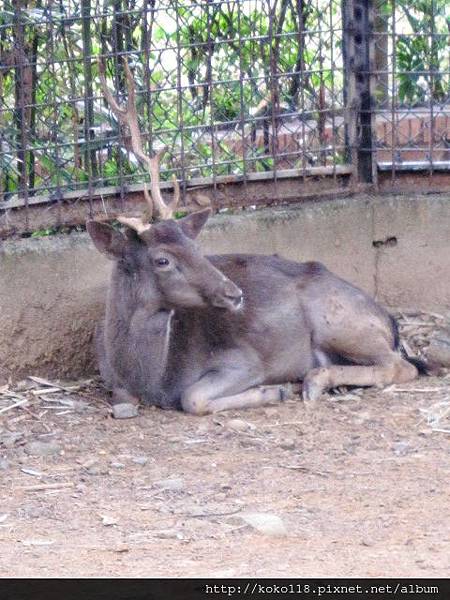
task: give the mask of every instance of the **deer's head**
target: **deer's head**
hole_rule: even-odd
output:
[[[173,219],[179,201],[180,193],[178,183],[174,180],[174,195],[170,203],[164,200],[160,191],[159,166],[163,150],[151,157],[144,153],[135,104],[135,85],[128,64],[124,61],[128,90],[128,100],[125,107],[119,106],[107,86],[102,63],[99,63],[101,83],[105,98],[126,132],[128,147],[148,170],[151,178],[151,190],[143,189],[149,212],[140,218],[122,216],[117,219],[126,227],[124,234],[105,224],[90,220],[87,224],[87,229],[98,250],[110,258],[117,261],[124,277],[128,276],[140,282],[141,296],[158,294],[160,302],[168,308],[186,308],[212,306],[235,311],[242,307],[243,292],[204,256],[195,240],[210,215],[210,208],[198,211],[178,220]],[[148,222],[152,215],[160,220],[155,223]]]
[[[169,308],[189,308],[211,306],[235,311],[241,309],[243,298],[242,291],[218,270],[203,255],[195,239],[209,216],[210,210],[205,209],[178,220],[164,220],[138,232],[130,227],[124,234],[106,224],[93,221],[87,222],[87,229],[97,249],[111,259],[118,261],[122,273],[143,283],[139,288],[153,296],[157,290],[162,306]],[[145,280],[152,281],[152,286],[145,285]]]

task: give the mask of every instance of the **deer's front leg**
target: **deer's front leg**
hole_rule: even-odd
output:
[[[259,385],[263,382],[263,370],[258,359],[250,360],[247,356],[231,351],[223,357],[220,367],[213,367],[209,370],[196,382],[185,390],[182,396],[182,406],[184,411],[196,415],[202,415],[227,410],[257,407],[282,401],[293,395],[295,386],[289,384],[283,385],[263,386]]]

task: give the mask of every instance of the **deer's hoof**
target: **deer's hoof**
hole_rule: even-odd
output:
[[[138,415],[138,407],[131,403],[120,403],[112,405],[112,414],[115,419],[122,419],[133,418]]]

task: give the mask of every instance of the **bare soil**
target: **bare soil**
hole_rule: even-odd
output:
[[[225,413],[201,418],[147,408],[135,420],[113,421],[103,390],[93,383],[85,384],[79,390],[32,394],[33,389],[16,394],[25,394],[29,402],[1,414],[0,443],[0,576],[32,577],[147,576],[226,577],[244,576],[347,577],[351,576],[446,577],[450,571],[450,479],[449,376],[421,378],[410,384],[379,390],[358,390],[324,397],[313,411],[307,411],[300,400],[262,409]],[[277,536],[258,531],[243,519],[248,512],[273,514],[281,518],[287,531]],[[35,391],[46,386],[33,384]]]

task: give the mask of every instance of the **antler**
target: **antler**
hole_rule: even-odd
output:
[[[151,183],[151,193],[144,184],[144,195],[150,212],[148,220],[152,218],[154,207],[161,220],[169,219],[173,217],[180,199],[180,189],[177,179],[173,176],[174,194],[172,199],[168,204],[164,201],[160,188],[160,161],[167,148],[163,148],[151,158],[144,152],[136,107],[136,90],[135,83],[128,64],[124,57],[123,61],[128,93],[128,98],[125,106],[120,106],[107,85],[105,74],[105,65],[99,57],[98,62],[101,87],[105,98],[111,110],[117,118],[122,129],[126,131],[125,142],[127,149],[131,150],[139,161],[145,165],[150,175]],[[134,229],[139,233],[151,227],[142,219],[123,217],[118,217],[120,222]]]

